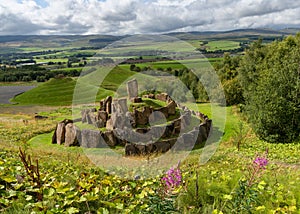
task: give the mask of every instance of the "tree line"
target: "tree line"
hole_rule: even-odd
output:
[[[263,44],[261,39],[251,44],[243,56],[234,57],[225,53],[223,61],[215,66],[215,68],[221,79],[228,105],[240,104],[244,113],[247,117],[254,131],[260,138],[270,142],[292,142],[299,140],[300,126],[300,33],[295,36],[290,36],[281,41],[275,41],[269,44]]]
[[[81,71],[81,69],[74,69],[62,70],[64,69],[56,70],[48,70],[44,68],[42,68],[36,65],[31,65],[33,66],[24,66],[21,68],[7,68],[4,70],[0,70],[0,82],[14,82],[21,81],[26,82],[35,81],[40,82],[44,82],[52,78],[54,78],[58,76],[62,76],[75,77],[80,75]]]

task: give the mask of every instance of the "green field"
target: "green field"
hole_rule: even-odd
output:
[[[149,67],[153,69],[166,69],[170,68],[174,70],[178,70],[186,68],[211,68],[214,63],[218,62],[223,59],[221,58],[211,58],[205,59],[190,59],[182,60],[166,61],[162,61],[147,63],[140,63],[134,64],[137,66],[141,68]],[[130,64],[123,64],[118,66],[122,68],[128,70],[130,69]]]
[[[209,51],[224,50],[222,51],[232,50],[236,49],[240,47],[240,43],[235,41],[221,40],[219,41],[209,41],[207,45],[206,43],[207,49]]]
[[[55,59],[36,59],[34,60],[38,63],[46,63],[51,62],[55,63],[60,62],[64,63],[65,61],[65,63],[69,60],[66,58],[57,58]]]

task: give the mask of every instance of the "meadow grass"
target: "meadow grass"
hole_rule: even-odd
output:
[[[184,187],[180,192],[177,198],[174,199],[181,213],[202,213],[204,208],[212,212],[214,209],[228,213],[231,198],[235,193],[235,189],[241,179],[245,179],[245,173],[255,157],[258,153],[262,153],[269,147],[269,164],[266,171],[262,177],[258,187],[259,193],[259,202],[252,206],[251,210],[262,209],[266,211],[280,211],[283,213],[296,213],[299,208],[299,202],[300,196],[298,192],[299,188],[298,182],[300,173],[299,168],[299,158],[300,144],[269,144],[258,139],[244,120],[237,107],[226,107],[226,123],[223,137],[216,151],[206,163],[202,164],[199,163],[199,157],[203,156],[205,150],[200,148],[192,150],[188,157],[182,160],[180,167],[183,175],[184,183]],[[66,108],[62,108],[48,113],[49,118],[41,121],[34,121],[30,115],[14,115],[4,114],[0,115],[0,146],[2,150],[9,150],[13,152],[20,146],[35,157],[40,159],[42,173],[46,176],[50,175],[47,170],[54,166],[54,161],[60,164],[65,164],[68,166],[63,170],[68,170],[71,166],[77,169],[77,165],[85,168],[90,167],[94,170],[98,169],[93,164],[90,158],[105,157],[99,160],[103,162],[104,160],[109,161],[108,165],[112,164],[117,169],[123,170],[127,163],[120,164],[117,160],[119,155],[124,154],[124,148],[118,148],[110,152],[106,149],[85,149],[78,147],[66,147],[63,145],[57,145],[51,144],[51,140],[54,128],[59,119],[70,114],[70,109]],[[220,117],[218,110],[216,115],[212,114],[212,109],[210,103],[198,104],[195,105],[186,103],[185,105],[194,110],[198,110],[212,118],[215,125],[219,124],[215,121]],[[239,122],[245,123],[246,132],[245,137],[246,139],[241,146],[240,150],[237,150],[234,142]],[[23,119],[30,120],[27,125],[19,121]],[[151,179],[151,182],[159,181],[160,177]],[[123,179],[122,183],[130,182],[137,182]],[[114,177],[112,181],[105,181],[106,182],[111,182],[121,178]],[[128,177],[136,175],[130,171]],[[19,210],[19,208],[12,207],[11,210]],[[84,169],[81,168],[78,170],[83,173]],[[146,185],[147,181],[141,181]],[[98,182],[105,182],[100,179]],[[118,197],[123,196],[117,193]],[[198,177],[194,173],[198,172]],[[196,181],[199,185],[194,185]],[[109,196],[106,200],[111,200]],[[144,200],[143,196],[139,200]],[[47,115],[47,112],[42,113]]]

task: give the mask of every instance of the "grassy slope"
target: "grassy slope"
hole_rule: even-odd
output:
[[[67,78],[62,79],[53,79],[35,88],[12,99],[12,102],[15,102],[21,105],[42,105],[57,106],[70,105],[72,104],[73,94],[76,83],[75,79]],[[107,96],[112,94],[113,92],[100,88],[99,93],[103,97]],[[84,97],[84,90],[82,95]]]
[[[49,81],[35,88],[12,99],[12,102],[16,102],[22,104],[28,104],[58,105],[67,105],[71,104],[73,90],[76,83],[74,79],[68,78],[64,78],[66,79],[52,79]]]
[[[73,100],[74,89],[77,83],[76,79],[68,78],[62,79],[52,79],[45,83],[40,85],[36,88],[29,91],[14,98],[12,101],[18,103],[22,105],[47,105],[54,106],[71,105]],[[113,91],[117,89],[120,84],[135,73],[121,69],[117,68],[111,71],[106,77],[102,83],[100,88],[99,86],[100,82],[97,80],[97,76],[93,76],[93,74],[88,75],[85,77],[81,77],[82,81],[79,81],[79,88],[82,88],[82,90],[76,90],[76,97],[83,98],[79,100],[83,103],[86,102],[94,102],[93,97],[88,97],[95,91],[97,96],[96,99],[98,100],[104,98],[109,95],[113,95]],[[97,75],[101,75],[101,72],[97,74]]]

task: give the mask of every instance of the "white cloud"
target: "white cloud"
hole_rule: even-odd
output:
[[[273,27],[300,26],[300,1],[290,0],[283,1],[281,0],[151,0],[108,0],[104,1],[94,0],[43,0],[43,6],[41,6],[40,0],[9,0],[0,0],[0,34],[108,34],[126,34],[149,33],[157,33],[175,31],[220,30],[226,30],[239,28],[256,27]]]

